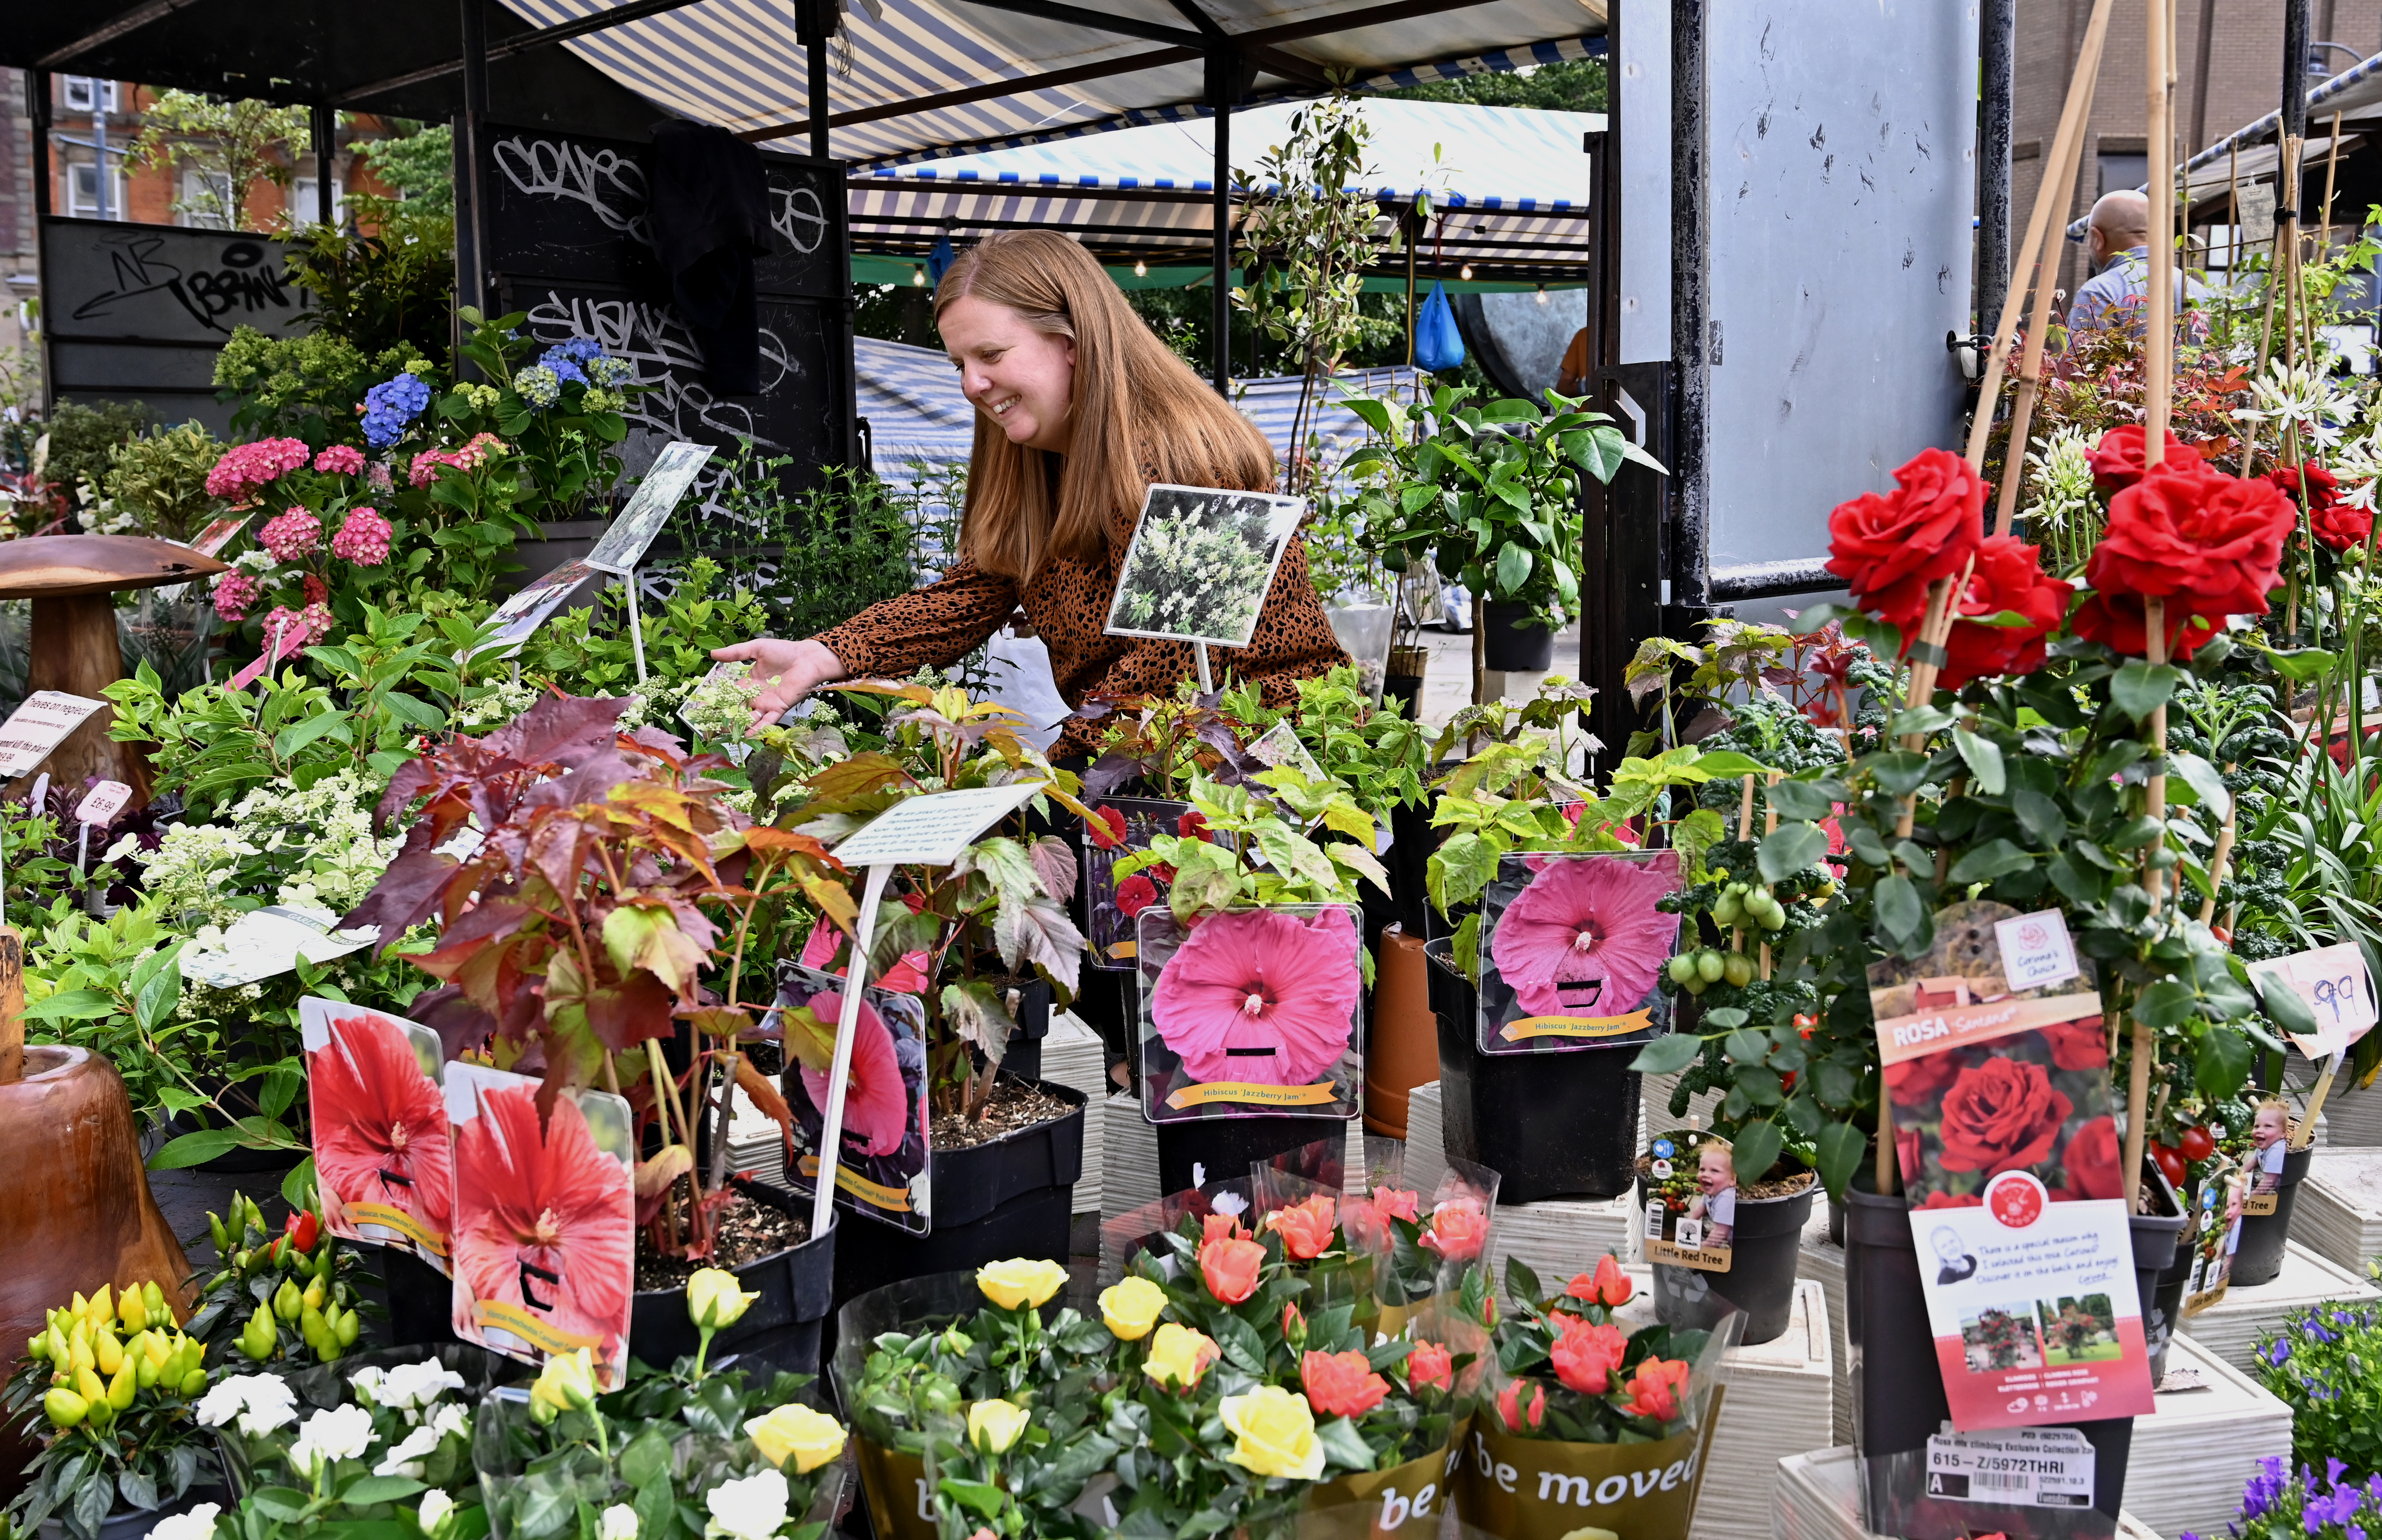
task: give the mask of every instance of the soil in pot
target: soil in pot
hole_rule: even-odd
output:
[[[2246,1201],[2241,1221],[2241,1231],[2229,1278],[2229,1287],[2252,1287],[2271,1282],[2280,1272],[2298,1189],[2311,1167],[2314,1151],[2312,1147],[2287,1153],[2271,1214],[2253,1215]]]
[[[1490,600],[1482,606],[1484,667],[1494,672],[1544,672],[1552,664],[1554,631],[1542,624],[1523,625],[1540,618],[1536,607],[1526,603]]]
[[[1610,1199],[1633,1190],[1641,1095],[1640,1075],[1627,1069],[1640,1045],[1512,1055],[1481,1055],[1477,1049],[1477,990],[1453,964],[1451,937],[1428,942],[1430,1006],[1436,1019],[1446,1154],[1501,1172],[1500,1203],[1516,1204],[1562,1197]]]
[[[1746,1313],[1743,1344],[1767,1343],[1785,1333],[1790,1319],[1800,1256],[1800,1241],[1818,1187],[1815,1174],[1781,1161],[1759,1182],[1736,1189],[1731,1241],[1724,1255],[1705,1248],[1677,1253],[1696,1258],[1698,1266],[1652,1259],[1653,1294],[1658,1319],[1676,1328],[1711,1329],[1731,1307]],[[1639,1160],[1639,1199],[1641,1216],[1647,1212],[1654,1181],[1651,1155]],[[1725,1261],[1725,1269],[1709,1265],[1714,1260]]]
[[[710,1351],[715,1360],[731,1352],[756,1357],[797,1374],[817,1372],[820,1328],[832,1302],[832,1276],[838,1225],[812,1244],[809,1198],[757,1182],[737,1180],[719,1218],[713,1256],[698,1261],[656,1253],[640,1229],[630,1341],[632,1355],[654,1367],[665,1367],[697,1351],[701,1338],[685,1310],[685,1281],[701,1266],[723,1267],[736,1276],[741,1289],[760,1294],[737,1322],[715,1334]]]

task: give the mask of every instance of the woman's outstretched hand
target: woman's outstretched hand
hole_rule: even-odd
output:
[[[750,662],[752,678],[769,685],[755,701],[755,715],[748,731],[772,724],[788,709],[817,687],[848,677],[844,666],[828,647],[813,640],[764,639],[713,650],[710,656],[720,662]]]

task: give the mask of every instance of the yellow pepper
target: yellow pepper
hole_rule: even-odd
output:
[[[125,1330],[129,1332],[138,1332],[147,1328],[148,1317],[145,1303],[138,1289],[127,1289],[118,1303],[117,1314]]]
[[[107,1386],[93,1371],[88,1368],[78,1368],[75,1374],[74,1390],[88,1403],[104,1402],[107,1395]]]
[[[116,1313],[109,1285],[103,1285],[88,1302],[87,1311],[94,1325],[107,1321]]]
[[[68,1389],[52,1387],[43,1397],[43,1410],[53,1425],[61,1429],[70,1428],[80,1424],[88,1414],[90,1405],[85,1399]]]
[[[106,1394],[109,1404],[118,1412],[127,1409],[131,1405],[139,1387],[134,1361],[127,1359],[110,1382]]]
[[[96,1367],[102,1375],[112,1375],[121,1367],[125,1355],[121,1345],[111,1331],[102,1327],[93,1333],[92,1351]]]
[[[152,1325],[176,1325],[160,1285],[153,1278],[142,1285],[141,1290],[147,1317]]]

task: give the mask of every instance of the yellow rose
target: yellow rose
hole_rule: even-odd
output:
[[[1011,1259],[988,1265],[977,1271],[977,1284],[982,1293],[995,1304],[1011,1311],[1026,1304],[1038,1307],[1055,1295],[1067,1280],[1067,1270],[1053,1261]]]
[[[1315,1432],[1314,1421],[1305,1396],[1272,1386],[1260,1386],[1245,1395],[1222,1398],[1220,1415],[1226,1427],[1236,1436],[1236,1447],[1225,1458],[1259,1476],[1315,1481],[1324,1470],[1325,1454]]]
[[[564,1411],[584,1410],[593,1405],[596,1391],[590,1351],[583,1346],[571,1354],[550,1356],[533,1386],[531,1394],[533,1415],[542,1422],[550,1422],[554,1416]]]
[[[1616,1532],[1596,1527],[1583,1527],[1567,1532],[1560,1540],[1621,1540]]]
[[[1129,1277],[1099,1293],[1099,1302],[1107,1328],[1120,1340],[1137,1341],[1151,1331],[1167,1302],[1164,1291],[1144,1277]]]
[[[997,1455],[1007,1452],[1015,1443],[1029,1422],[1029,1414],[1025,1409],[1005,1399],[988,1399],[975,1402],[969,1407],[966,1419],[969,1443],[983,1452]]]
[[[758,1291],[742,1291],[733,1274],[718,1268],[705,1268],[695,1271],[688,1280],[685,1292],[691,1320],[699,1329],[717,1330],[725,1328],[739,1320],[760,1295]]]
[[[1181,1391],[1196,1387],[1209,1367],[1222,1353],[1217,1344],[1205,1335],[1172,1321],[1159,1326],[1150,1340],[1144,1371],[1155,1381]]]
[[[791,1455],[797,1473],[806,1473],[840,1457],[846,1440],[845,1430],[834,1418],[803,1405],[791,1403],[778,1407],[764,1417],[749,1420],[743,1426],[769,1464],[784,1469]]]

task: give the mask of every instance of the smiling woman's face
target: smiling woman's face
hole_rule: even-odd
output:
[[[959,371],[964,393],[1015,445],[1065,454],[1072,440],[1072,382],[1076,349],[1073,339],[1036,329],[1014,309],[970,295],[954,300],[943,310],[939,326],[948,352]]]

